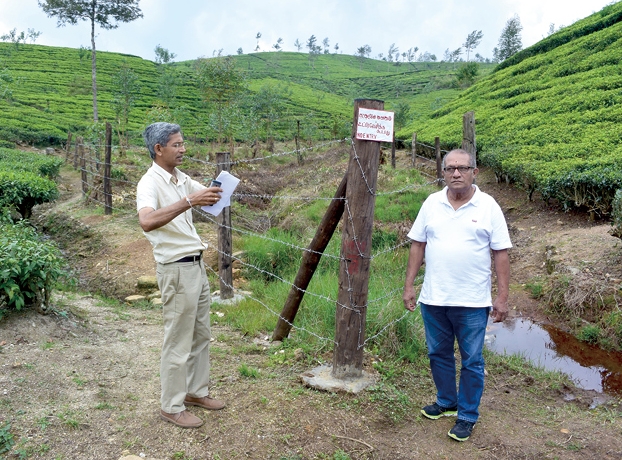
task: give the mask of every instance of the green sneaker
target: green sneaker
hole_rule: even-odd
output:
[[[475,423],[464,420],[458,419],[456,423],[452,429],[448,432],[448,436],[457,441],[462,442],[468,440],[472,432]]]
[[[422,410],[421,408],[421,413],[426,417],[430,419],[436,420],[443,416],[457,416],[457,407],[449,408],[444,408],[440,406],[436,403],[426,406]]]

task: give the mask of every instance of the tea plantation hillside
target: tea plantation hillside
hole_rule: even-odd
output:
[[[228,115],[234,126],[234,136],[239,142],[268,136],[263,122],[269,118],[273,126],[270,135],[292,139],[299,120],[309,132],[301,134],[310,140],[349,135],[352,115],[352,101],[356,98],[375,98],[385,100],[387,110],[395,106],[398,101],[407,103],[411,117],[426,118],[431,112],[457,96],[460,91],[453,82],[458,64],[428,62],[394,63],[345,55],[309,55],[305,53],[273,52],[233,56],[236,68],[243,74],[246,87],[234,112]],[[60,144],[67,138],[67,131],[90,136],[102,128],[93,126],[91,86],[91,63],[89,50],[24,44],[0,43],[0,140],[43,144]],[[166,118],[183,124],[186,133],[201,138],[215,138],[214,108],[203,102],[196,76],[194,61],[165,64],[159,64],[133,56],[97,51],[97,75],[99,120],[117,123],[118,118],[114,103],[123,93],[118,80],[122,72],[130,73],[133,79],[129,92],[132,100],[127,129],[136,136],[148,122]],[[257,102],[258,94],[271,94],[277,94],[279,101],[272,101],[273,107],[266,108],[266,101]],[[490,73],[493,64],[480,64],[480,75]]]
[[[569,209],[579,208],[597,215],[608,215],[616,190],[622,187],[622,57],[622,3],[616,3],[550,36],[504,62],[490,75],[482,79],[454,100],[432,114],[432,119],[425,124],[412,123],[399,133],[405,136],[415,131],[422,142],[433,142],[438,135],[444,148],[459,146],[462,138],[461,116],[468,111],[475,111],[478,150],[480,161],[494,168],[497,175],[522,186],[530,193],[539,192],[545,199],[556,198]]]

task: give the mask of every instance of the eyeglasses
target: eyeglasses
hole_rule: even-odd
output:
[[[185,146],[185,142],[178,142],[171,144],[170,148],[171,147],[172,147],[176,149],[183,148]]]
[[[474,167],[468,166],[450,166],[442,168],[444,169],[442,170],[447,173],[452,174],[457,170],[462,174],[466,173],[467,172],[472,169],[476,169]]]

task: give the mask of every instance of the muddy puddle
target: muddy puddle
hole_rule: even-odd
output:
[[[486,337],[486,346],[497,353],[516,354],[522,355],[533,363],[543,367],[548,370],[555,370],[567,373],[579,388],[618,396],[622,395],[622,353],[605,351],[599,348],[578,340],[573,336],[550,325],[544,324],[537,324],[525,319],[518,318],[501,323],[489,322]]]

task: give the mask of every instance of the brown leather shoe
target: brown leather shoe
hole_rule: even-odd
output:
[[[205,396],[200,398],[190,397],[192,396],[186,396],[184,403],[186,405],[198,406],[210,410],[220,410],[224,408],[226,404],[222,401],[214,399],[209,396]]]
[[[186,410],[178,413],[172,414],[165,412],[162,409],[159,416],[164,420],[184,428],[197,428],[203,425],[203,421],[197,417]]]

